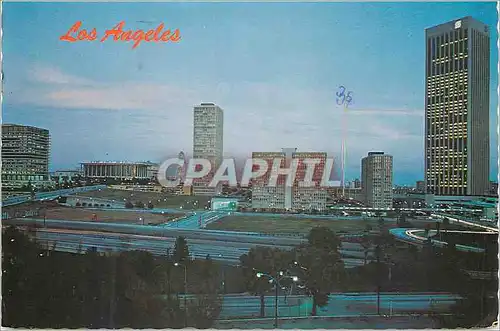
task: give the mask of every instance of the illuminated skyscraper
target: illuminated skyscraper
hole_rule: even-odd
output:
[[[483,195],[488,190],[489,168],[489,93],[490,71],[490,39],[488,26],[469,17],[461,19],[426,29],[426,47],[425,150],[425,183],[426,193],[441,195]]]

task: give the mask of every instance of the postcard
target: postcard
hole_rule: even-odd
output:
[[[2,326],[11,328],[152,329],[407,329],[498,328],[498,11],[496,2],[30,2],[5,1],[2,5],[2,137],[1,152],[2,274]]]

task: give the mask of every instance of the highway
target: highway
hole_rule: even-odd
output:
[[[21,219],[3,220],[4,225],[26,226],[35,225],[40,228],[44,227],[45,222],[45,229],[52,229],[61,232],[68,230],[83,232],[87,231],[98,232],[102,232],[110,234],[149,236],[165,238],[175,238],[182,236],[189,240],[197,239],[213,241],[217,242],[221,244],[233,242],[251,244],[260,246],[264,245],[280,247],[291,247],[299,245],[307,241],[301,236],[295,237],[272,235],[267,235],[259,233],[249,232],[224,231],[200,229],[165,228],[160,226],[153,226],[133,224],[110,223],[86,221],[45,220],[28,218]],[[359,255],[364,250],[360,244],[347,242],[342,242],[342,250],[348,251]]]
[[[203,228],[207,225],[224,217],[228,215],[228,212],[214,211],[203,211],[201,212],[194,212],[190,214],[186,217],[173,222],[169,222],[165,224],[161,225],[161,226],[169,228],[170,227],[192,229],[196,229]]]
[[[104,189],[107,187],[104,185],[92,185],[94,186],[74,187],[76,188],[64,189],[55,191],[45,192],[41,192],[35,193],[35,200],[39,200],[54,199],[60,196],[68,195],[83,192],[95,191],[96,190]],[[4,207],[12,205],[21,204],[26,202],[31,201],[31,195],[27,195],[17,196],[10,197],[2,200],[2,207]]]
[[[380,298],[380,310],[382,314],[389,314],[425,312],[431,310],[435,312],[445,312],[449,311],[451,305],[455,303],[461,297],[447,293],[381,293]],[[364,315],[377,313],[377,297],[376,293],[342,293],[330,295],[328,305],[324,307],[318,307],[317,316],[345,315]],[[240,317],[259,317],[260,313],[260,297],[236,294],[234,295],[225,295],[223,299],[223,305],[219,319],[228,319]],[[306,316],[310,315],[312,304],[312,298],[302,295],[292,295],[285,297],[280,295],[278,303],[278,315],[282,317],[301,316]],[[265,312],[267,317],[274,317],[275,297],[271,295],[265,297]]]
[[[89,248],[94,247],[100,252],[138,250],[148,251],[155,255],[165,255],[169,249],[172,253],[176,237],[174,236],[169,236],[127,235],[119,233],[112,233],[88,231],[82,231],[54,229],[39,229],[36,233],[37,240],[43,245],[48,245],[49,249],[55,246],[55,250],[59,251],[74,252],[78,252],[79,250],[83,253]],[[193,258],[205,258],[208,254],[213,259],[231,265],[237,265],[241,256],[257,245],[243,241],[219,241],[211,239],[188,239],[188,245]],[[343,260],[346,267],[352,267],[364,264],[361,259],[364,255],[362,251],[344,249],[340,251],[343,256]],[[285,250],[289,250],[293,247],[289,245],[280,245],[269,240],[267,244],[259,244],[258,246],[266,246]]]
[[[393,228],[395,229],[390,229],[390,233],[396,237],[399,240],[410,244],[423,245],[426,243],[427,239],[424,234],[425,231],[421,229]],[[458,244],[456,244],[456,249],[460,251],[467,252],[473,252],[480,253],[484,252],[484,249],[476,247]],[[432,244],[439,247],[444,247],[448,243],[431,238],[431,239]],[[463,232],[467,233],[469,231],[453,231],[458,233]],[[431,235],[437,232],[429,232]],[[471,233],[476,233],[475,231]]]

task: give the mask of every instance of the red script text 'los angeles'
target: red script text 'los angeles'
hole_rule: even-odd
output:
[[[178,42],[181,38],[179,29],[175,29],[172,33],[171,29],[164,30],[164,23],[159,24],[157,28],[146,31],[140,29],[136,30],[124,30],[125,23],[124,20],[111,29],[107,30],[100,40],[101,43],[107,40],[120,41],[126,41],[124,42],[134,41],[132,48],[136,48],[142,41],[149,42]],[[98,40],[99,37],[96,29],[89,30],[85,29],[81,29],[82,23],[81,21],[77,21],[65,34],[59,38],[62,41],[72,42],[83,41],[93,41]]]

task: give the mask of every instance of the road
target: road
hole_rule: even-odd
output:
[[[161,236],[135,235],[114,233],[74,230],[52,229],[39,229],[36,233],[37,241],[51,248],[55,246],[56,251],[77,252],[84,252],[90,248],[95,247],[99,252],[137,250],[141,250],[148,251],[155,255],[165,255],[170,248],[171,253],[177,236]],[[239,258],[257,244],[237,240],[227,241],[208,239],[188,239],[188,246],[193,258],[205,258],[208,254],[214,260],[218,261],[231,265],[235,265],[239,264]],[[346,250],[340,251],[343,256],[343,260],[346,267],[352,267],[362,265],[363,252]],[[267,244],[258,244],[260,246],[264,246],[288,250],[293,247],[289,245],[282,245],[269,240]]]
[[[162,225],[161,226],[169,228],[170,227],[190,229],[196,229],[203,228],[207,225],[224,217],[228,215],[228,212],[214,211],[204,211],[200,212],[194,212],[190,214],[186,217],[173,222],[169,222]]]
[[[381,314],[393,314],[427,312],[431,310],[434,312],[448,312],[450,307],[461,297],[447,293],[381,293],[380,298],[380,310]],[[348,315],[364,315],[377,313],[377,297],[376,293],[343,293],[330,295],[328,305],[324,307],[318,307],[317,316]],[[223,301],[223,306],[219,319],[226,319],[246,317],[259,317],[260,313],[260,298],[256,296],[230,295],[225,295]],[[284,296],[280,296],[278,302],[278,313],[280,317],[302,316],[306,316],[310,315],[312,304],[312,298],[301,295],[287,296],[286,301]],[[275,296],[265,296],[265,312],[267,317],[274,316]]]
[[[423,245],[426,243],[427,239],[424,234],[424,230],[420,229],[394,228],[395,229],[390,229],[390,233],[395,236],[399,240],[408,243],[416,245]],[[484,249],[460,244],[456,244],[457,250],[467,252],[474,252],[479,253],[484,252]],[[431,239],[432,244],[439,247],[444,247],[446,244],[446,242],[440,241],[435,239]],[[457,232],[469,232],[467,231],[454,231]]]
[[[143,235],[160,237],[165,238],[175,238],[182,236],[190,240],[195,239],[200,239],[216,241],[223,243],[232,242],[241,242],[259,245],[286,246],[293,247],[307,241],[300,236],[296,237],[273,235],[267,235],[259,233],[247,232],[190,229],[176,228],[167,228],[159,226],[153,226],[133,224],[109,223],[103,222],[81,221],[53,220],[49,219],[45,220],[28,218],[3,220],[4,225],[11,225],[22,226],[35,225],[39,227],[45,227],[49,229],[70,230],[116,233],[127,235]],[[352,254],[357,254],[363,251],[362,245],[356,243],[342,242],[342,249],[347,251],[358,252]]]

